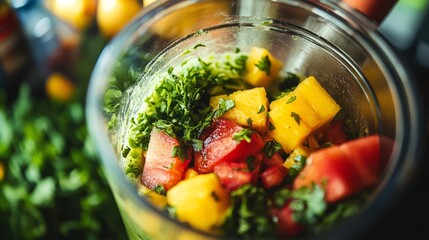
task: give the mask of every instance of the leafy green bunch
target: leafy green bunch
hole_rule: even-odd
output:
[[[87,239],[108,238],[115,238],[124,236],[119,215],[111,193],[100,169],[94,148],[89,139],[84,119],[83,103],[76,101],[66,105],[43,99],[35,99],[31,97],[29,86],[23,86],[17,99],[11,107],[0,104],[0,163],[3,168],[4,176],[0,183],[0,235],[6,239],[24,239],[47,238],[53,239],[83,237]],[[104,229],[111,229],[109,236]]]

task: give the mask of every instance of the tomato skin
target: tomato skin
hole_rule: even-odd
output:
[[[380,146],[380,141],[379,136],[370,136],[347,142],[339,146],[332,146],[328,148],[322,149],[312,153],[307,160],[307,164],[294,181],[293,188],[298,189],[304,186],[310,186],[314,182],[325,188],[326,192],[325,200],[330,203],[335,202],[357,193],[365,188],[372,186],[376,183],[381,173]]]
[[[304,229],[302,225],[297,222],[296,223],[293,219],[293,211],[290,207],[290,205],[291,201],[287,201],[284,206],[280,209],[275,209],[273,210],[273,214],[277,219],[278,220],[277,225],[277,230],[279,234],[283,237],[291,237],[295,236],[304,231]]]
[[[264,187],[268,189],[277,186],[281,184],[286,175],[287,175],[288,171],[283,165],[275,165],[268,168],[261,173],[260,176],[261,181]]]
[[[232,121],[221,119],[219,119],[214,121],[212,125],[202,134],[203,148],[201,152],[194,152],[195,169],[200,173],[209,173],[213,171],[215,166],[223,162],[230,162],[249,157],[258,153],[262,150],[264,143],[260,135],[256,133],[252,133],[250,142],[243,140],[239,142],[233,139],[233,135],[245,129]]]
[[[242,162],[224,162],[214,167],[214,172],[218,177],[222,185],[227,192],[233,191],[237,189],[245,184],[251,183],[253,173],[249,171],[246,163]]]
[[[283,165],[284,161],[280,154],[279,153],[275,153],[271,158],[264,156],[263,161],[264,166],[268,167],[275,166]]]
[[[173,157],[174,146],[179,146],[179,141],[176,139],[159,130],[154,129],[151,134],[141,179],[143,184],[147,187],[153,190],[158,186],[163,186],[165,190],[169,189],[180,181],[183,177],[184,172],[185,172],[190,161],[190,157],[188,156],[182,161],[177,157]]]
[[[328,128],[324,135],[323,140],[323,142],[329,142],[333,144],[338,145],[346,142],[347,140],[347,136],[345,130],[345,125],[344,121],[338,120],[332,122],[331,123]]]

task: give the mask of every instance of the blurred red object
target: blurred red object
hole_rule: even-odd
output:
[[[342,1],[359,11],[365,15],[370,19],[374,21],[378,24],[380,24],[385,17],[386,17],[390,10],[391,10],[398,0],[344,0]]]

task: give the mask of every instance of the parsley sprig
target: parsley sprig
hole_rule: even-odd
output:
[[[233,100],[224,100],[219,102],[219,107],[214,112],[208,103],[209,99],[212,94],[217,94],[244,88],[245,86],[242,76],[246,58],[240,54],[232,56],[231,55],[225,56],[226,59],[210,62],[200,59],[193,61],[185,61],[183,65],[175,69],[171,67],[161,78],[159,83],[152,94],[145,101],[148,106],[148,110],[140,113],[135,117],[131,119],[131,132],[129,142],[130,147],[141,147],[146,149],[148,145],[150,132],[154,126],[159,127],[159,119],[162,119],[162,126],[168,126],[169,134],[175,136],[182,141],[182,145],[190,146],[196,150],[201,149],[202,143],[197,140],[202,132],[210,125],[213,119],[219,117],[234,106]]]

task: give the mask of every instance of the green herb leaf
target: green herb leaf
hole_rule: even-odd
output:
[[[269,131],[272,131],[276,129],[274,125],[270,122],[269,121],[269,126],[268,127]]]
[[[269,158],[270,158],[276,153],[280,151],[282,147],[281,144],[274,140],[271,140],[266,142],[262,150],[263,153]]]
[[[164,195],[166,194],[166,191],[163,185],[158,185],[152,190],[159,194]]]
[[[287,104],[289,104],[296,100],[296,96],[291,96],[286,103]]]
[[[247,120],[246,121],[248,126],[251,127],[252,127],[253,123],[252,119],[251,118],[247,118]]]
[[[271,62],[268,55],[267,55],[263,57],[254,65],[260,70],[263,71],[265,71],[268,76],[270,75],[271,63]]]
[[[254,132],[254,131],[250,129],[245,128],[239,132],[235,133],[232,138],[236,141],[239,142],[243,141],[244,140],[249,143],[251,142],[251,136]]]
[[[261,105],[261,106],[258,112],[256,113],[259,114],[265,112],[265,108],[264,105]]]
[[[293,117],[297,124],[300,125],[300,120],[301,120],[300,116],[296,113],[295,112],[291,112],[291,117]]]

